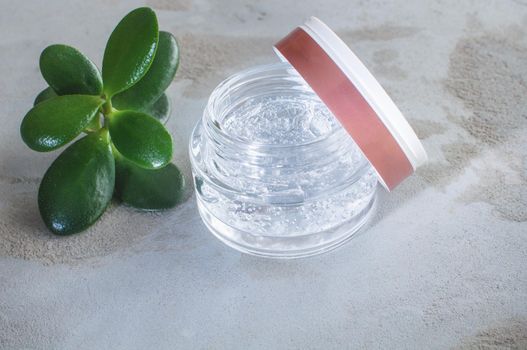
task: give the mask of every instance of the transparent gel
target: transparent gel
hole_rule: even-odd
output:
[[[202,118],[196,126],[191,137],[190,150],[198,207],[203,220],[212,233],[229,246],[247,253],[268,257],[291,258],[313,255],[333,249],[347,241],[366,222],[374,206],[377,183],[376,174],[351,138],[328,109],[292,67],[286,63],[281,63],[256,67],[236,74],[219,85],[211,95]]]

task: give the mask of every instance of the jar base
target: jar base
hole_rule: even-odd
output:
[[[360,212],[349,220],[337,227],[333,229],[302,236],[285,237],[254,235],[249,232],[242,231],[224,223],[213,215],[201,201],[199,197],[197,198],[198,210],[203,221],[211,233],[228,246],[233,248],[243,253],[267,258],[288,259],[300,258],[312,256],[328,252],[339,247],[349,241],[369,220],[375,210],[377,196],[373,193],[369,201]]]

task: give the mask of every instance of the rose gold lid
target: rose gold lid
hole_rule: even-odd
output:
[[[275,45],[275,51],[281,59],[290,63],[326,105],[352,137],[378,174],[379,180],[387,190],[391,190],[414,172],[416,168],[426,162],[427,155],[417,136],[400,111],[378,82],[362,63],[336,34],[317,18],[311,17],[302,26],[298,27]]]

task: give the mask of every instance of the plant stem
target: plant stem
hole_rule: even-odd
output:
[[[107,143],[110,143],[110,136],[107,128],[101,128],[99,131],[99,133],[102,137]]]
[[[112,104],[110,99],[107,99],[105,103],[104,103],[102,107],[102,111],[105,116],[109,115],[112,111]]]

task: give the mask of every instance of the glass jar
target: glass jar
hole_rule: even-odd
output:
[[[256,67],[238,73],[221,83],[211,94],[202,118],[193,131],[190,142],[190,153],[199,212],[210,231],[228,245],[243,252],[262,256],[289,258],[307,256],[330,250],[344,243],[366,222],[372,211],[376,197],[377,181],[376,173],[347,132],[305,81],[287,62]]]

